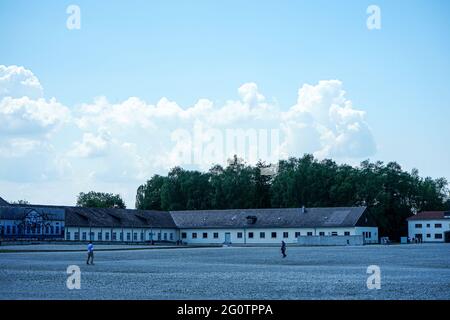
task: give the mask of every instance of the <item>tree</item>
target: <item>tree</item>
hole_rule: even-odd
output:
[[[370,217],[379,227],[380,236],[388,236],[392,239],[397,239],[406,233],[407,228],[406,219],[416,212],[426,210],[450,210],[450,194],[447,180],[440,178],[436,179],[420,177],[417,169],[406,173],[396,161],[388,163],[364,161],[358,166],[340,165],[329,159],[318,161],[313,155],[307,154],[300,158],[290,158],[278,162],[278,171],[273,175],[262,174],[264,170],[272,165],[260,161],[254,166],[248,165],[235,155],[228,163],[226,167],[215,165],[208,172],[190,171],[175,166],[166,176],[154,176],[137,190],[136,205],[137,209],[180,210],[264,208],[314,207],[367,206]]]
[[[29,201],[25,200],[18,200],[13,202],[10,204],[24,205],[28,205],[30,204]]]
[[[123,209],[127,207],[119,194],[106,193],[90,191],[91,192],[85,193],[81,192],[78,196],[76,205],[80,207],[101,208],[119,208]]]

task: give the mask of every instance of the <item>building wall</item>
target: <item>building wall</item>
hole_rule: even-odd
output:
[[[445,242],[445,232],[450,231],[450,219],[441,219],[439,220],[414,220],[408,221],[408,237],[411,239],[419,237],[420,234],[423,242]],[[441,225],[441,227],[438,226]]]
[[[64,229],[64,221],[46,221],[44,227],[37,228],[33,230],[32,228],[28,229],[26,228],[19,234],[19,225],[24,222],[21,220],[0,220],[0,226],[2,229],[2,234],[3,238],[51,238],[53,239],[58,238],[63,239]]]
[[[95,227],[91,228],[66,227],[65,231],[65,239],[72,241],[106,241],[115,242],[113,241],[122,242],[142,242],[154,240],[155,241],[163,241],[174,242],[178,240],[178,231],[175,229],[153,228],[99,228]]]
[[[378,228],[376,227],[354,227],[355,231],[354,235],[360,236],[359,235],[363,236],[364,243],[368,244],[372,244],[379,243],[379,239]]]
[[[368,232],[366,239],[366,243],[378,243],[378,229],[375,227],[350,227],[348,228],[267,228],[215,229],[211,228],[207,229],[180,229],[180,235],[181,239],[184,243],[193,244],[219,244],[226,243],[228,239],[232,244],[279,244],[282,240],[288,243],[298,243],[298,236],[353,236],[358,235],[363,236],[364,232]],[[216,232],[217,237],[213,236]],[[225,236],[229,233],[229,237]],[[275,238],[272,233],[275,233]],[[251,235],[253,232],[253,238]]]

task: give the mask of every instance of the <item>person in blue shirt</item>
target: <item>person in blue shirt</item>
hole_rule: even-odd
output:
[[[91,241],[90,241],[87,247],[88,252],[87,261],[87,262],[85,263],[94,265],[94,247]]]

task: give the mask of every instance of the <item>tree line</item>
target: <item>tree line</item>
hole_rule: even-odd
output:
[[[255,166],[248,165],[235,156],[226,167],[218,165],[213,166],[206,172],[187,170],[177,167],[171,169],[167,176],[155,175],[137,189],[136,202],[136,209],[167,210],[241,209],[252,208],[285,208],[306,206],[311,207],[363,206],[368,206],[370,215],[379,227],[380,235],[396,239],[406,234],[406,219],[415,212],[426,210],[449,210],[450,206],[448,184],[445,178],[432,179],[420,177],[417,169],[408,172],[403,170],[395,161],[390,163],[364,161],[357,167],[337,163],[329,159],[319,161],[308,154],[302,157],[279,161],[276,173],[272,175],[265,174],[272,165],[259,161]]]

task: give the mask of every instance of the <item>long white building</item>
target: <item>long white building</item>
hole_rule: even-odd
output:
[[[407,219],[408,223],[408,237],[411,239],[416,239],[422,242],[450,242],[450,211],[428,211],[424,212],[421,212]]]
[[[160,211],[123,209],[20,205],[11,205],[0,202],[0,234],[2,239],[57,239],[76,242],[90,241],[101,242],[130,242],[134,243],[153,242],[181,242],[187,244],[229,244],[234,245],[279,244],[282,240],[288,243],[297,243],[303,239],[303,243],[336,243],[359,244],[378,243],[378,228],[370,219],[366,207],[314,208],[239,209],[225,210]]]

